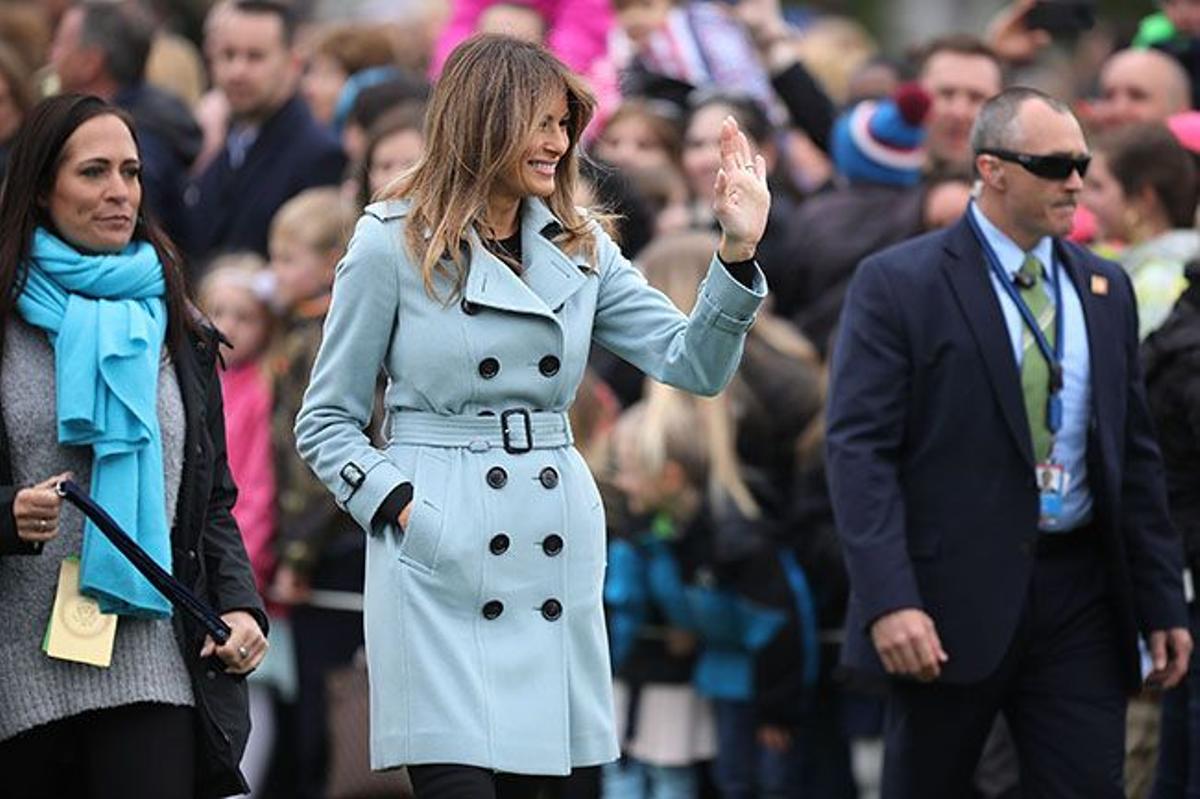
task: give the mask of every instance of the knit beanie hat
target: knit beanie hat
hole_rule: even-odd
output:
[[[890,98],[879,100],[863,100],[838,118],[833,129],[831,153],[837,171],[852,183],[871,183],[911,187],[919,182],[925,161],[924,144],[926,133],[922,125],[931,105],[932,97],[917,83],[906,83],[898,87]]]

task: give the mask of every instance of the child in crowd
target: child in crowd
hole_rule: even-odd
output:
[[[723,797],[796,796],[802,783],[803,748],[790,719],[802,712],[803,692],[783,689],[784,684],[805,681],[799,661],[808,650],[814,658],[813,643],[801,639],[814,620],[797,618],[797,608],[812,597],[791,596],[781,557],[768,534],[772,519],[747,482],[736,453],[736,430],[728,395],[702,401],[661,386],[651,386],[647,398],[631,407],[618,423],[613,442],[617,471],[614,480],[638,515],[611,543],[605,596],[609,606],[618,708],[625,706],[624,759],[605,772],[606,797],[695,797],[698,775],[692,764],[715,754],[714,780]],[[761,709],[764,696],[784,699],[795,707]],[[769,663],[762,661],[769,646],[781,641]],[[716,748],[711,736],[716,721]]]
[[[264,260],[255,253],[237,253],[215,259],[199,287],[200,305],[224,338],[221,353],[225,366],[219,373],[224,401],[228,465],[239,494],[232,512],[240,528],[259,592],[265,595],[275,566],[276,498],[275,470],[271,440],[272,388],[263,362],[275,325],[269,302],[270,283]],[[287,693],[290,646],[280,645],[281,636],[288,637],[277,607],[267,606],[272,615],[272,647],[267,659],[248,681],[252,730],[241,766],[254,795],[259,795],[267,777],[275,736],[274,690]]]
[[[616,469],[612,482],[622,493],[632,515],[628,528],[617,532],[610,544],[605,594],[612,644],[618,726],[623,745],[623,759],[604,768],[603,799],[686,799],[698,795],[699,776],[696,765],[715,756],[716,746],[712,708],[691,686],[699,646],[684,584],[703,563],[708,536],[703,527],[709,466],[704,436],[699,435],[699,413],[692,402],[673,392],[657,394],[658,402],[639,401],[620,416],[609,443]]]
[[[325,679],[327,672],[348,663],[362,644],[362,614],[316,607],[314,592],[360,592],[363,580],[364,548],[361,532],[296,454],[293,427],[320,343],[325,315],[329,307],[335,267],[345,248],[356,216],[353,204],[342,198],[336,188],[308,189],[285,203],[274,216],[269,233],[270,268],[275,284],[274,300],[284,322],[270,361],[274,400],[272,428],[278,486],[278,564],[271,594],[272,599],[288,605],[295,641],[298,690],[294,723],[289,726],[297,768],[294,776],[300,786],[324,785],[326,752]]]
[[[369,130],[363,157],[358,169],[355,199],[362,209],[388,184],[418,160],[424,151],[424,138],[423,125],[425,113],[425,104],[416,100],[401,104],[382,116]]]
[[[622,102],[607,120],[593,145],[593,154],[612,165],[627,170],[643,170],[659,168],[679,168],[682,144],[681,116],[678,109],[668,103],[634,99]]]
[[[226,368],[219,372],[224,400],[229,468],[239,491],[233,514],[242,533],[260,593],[265,593],[274,568],[275,500],[275,475],[270,435],[272,401],[270,381],[264,366],[264,357],[272,337],[274,320],[270,305],[270,280],[265,261],[255,253],[237,253],[215,259],[198,288],[201,307],[225,339],[220,352]]]

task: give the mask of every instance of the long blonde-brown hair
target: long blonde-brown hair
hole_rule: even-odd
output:
[[[573,200],[578,180],[577,144],[594,111],[595,101],[587,85],[542,46],[500,35],[477,35],[458,46],[450,56],[430,98],[425,124],[426,151],[417,163],[381,191],[380,199],[406,198],[411,201],[405,235],[408,252],[421,271],[426,291],[436,298],[435,279],[441,277],[453,285],[448,302],[460,293],[467,277],[469,232],[482,224],[489,199],[500,180],[521,162],[540,106],[556,92],[565,92],[567,100],[569,148],[557,164],[554,193],[545,202],[564,228],[554,240],[565,252],[594,254],[595,241],[587,214],[575,207]]]

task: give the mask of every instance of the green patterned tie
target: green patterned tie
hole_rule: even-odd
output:
[[[1049,456],[1052,443],[1052,438],[1047,426],[1050,367],[1027,324],[1023,324],[1021,375],[1023,396],[1032,439],[1035,461],[1040,462]],[[1054,308],[1043,286],[1043,264],[1031,253],[1026,257],[1018,273],[1026,279],[1018,283],[1019,291],[1051,346],[1055,343],[1053,330]]]

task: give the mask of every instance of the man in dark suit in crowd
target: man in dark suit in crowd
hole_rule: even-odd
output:
[[[958,224],[865,259],[851,285],[834,351],[828,434],[828,464],[834,506],[852,586],[843,661],[848,668],[892,675],[885,735],[884,798],[970,796],[970,778],[995,715],[1004,712],[1017,746],[1026,796],[1121,797],[1125,696],[1142,682],[1136,638],[1145,634],[1154,661],[1146,680],[1168,688],[1185,675],[1192,645],[1186,626],[1180,542],[1168,519],[1161,460],[1149,421],[1138,361],[1136,313],[1131,286],[1121,269],[1059,238],[1069,231],[1089,152],[1081,128],[1066,106],[1032,89],[1011,89],[987,101],[970,136],[982,190]]]
[[[237,0],[210,34],[216,37],[211,57],[214,81],[228,101],[231,116],[223,149],[187,191],[189,234],[186,241],[188,254],[199,263],[219,253],[236,250],[252,250],[266,257],[270,221],[282,203],[309,187],[339,184],[345,167],[345,158],[336,137],[315,122],[297,91],[300,61],[292,49],[296,23],[291,7],[278,0]]]

